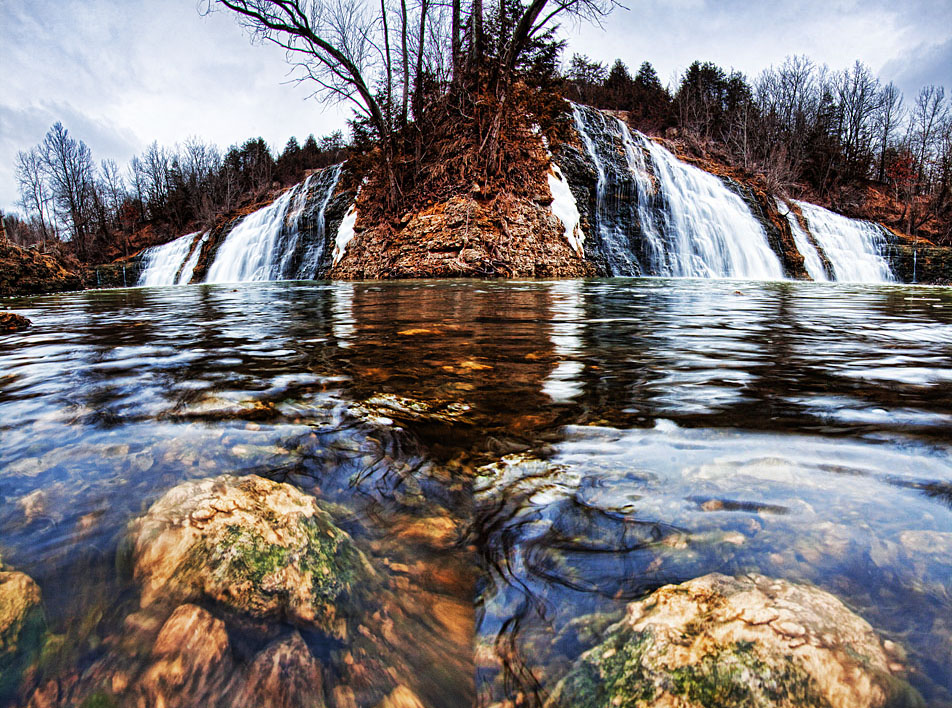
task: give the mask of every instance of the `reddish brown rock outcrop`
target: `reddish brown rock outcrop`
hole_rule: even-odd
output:
[[[545,204],[503,193],[488,202],[471,195],[456,196],[406,217],[400,227],[382,224],[361,231],[359,219],[357,233],[345,251],[343,258],[331,270],[330,277],[337,279],[439,278],[472,277],[548,278],[581,277],[593,274],[593,267],[574,251],[564,236],[564,226]]]
[[[48,254],[44,254],[32,249],[25,249],[10,243],[2,243],[0,247],[0,297],[57,292],[83,289],[83,283],[80,275],[67,267],[67,264]]]

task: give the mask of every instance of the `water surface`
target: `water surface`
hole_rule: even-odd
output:
[[[33,329],[0,338],[0,552],[5,563],[31,575],[42,588],[50,632],[60,637],[56,659],[41,666],[34,683],[97,670],[137,603],[138,591],[122,561],[126,525],[180,481],[227,473],[258,473],[312,492],[354,538],[392,588],[396,638],[373,659],[432,706],[539,704],[568,666],[629,603],[660,586],[711,572],[766,574],[816,584],[836,595],[909,653],[913,683],[935,707],[952,698],[952,291],[942,288],[645,279],[547,282],[277,283],[99,291],[17,300],[9,305],[34,321]],[[348,647],[306,638],[324,668],[324,694],[346,679]],[[371,682],[356,694],[358,705],[374,705],[386,689]],[[448,528],[453,532],[436,540],[423,529]]]

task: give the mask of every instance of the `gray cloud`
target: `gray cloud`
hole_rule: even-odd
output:
[[[907,100],[911,101],[922,87],[931,84],[944,86],[947,91],[952,91],[952,38],[937,44],[924,44],[914,47],[899,58],[890,61],[883,68],[881,73],[897,83],[906,96]]]
[[[581,51],[603,62],[619,57],[633,67],[649,59],[664,82],[681,71],[696,59],[713,61],[726,68],[733,68],[754,76],[767,66],[782,62],[787,55],[803,54],[834,69],[844,68],[858,59],[870,65],[884,80],[894,80],[915,61],[908,48],[942,44],[952,38],[952,5],[945,0],[912,0],[900,4],[890,0],[803,0],[781,3],[754,3],[747,0],[676,0],[668,2],[646,0],[630,3],[630,11],[618,10],[608,21],[606,32],[584,24],[571,30],[572,50]]]
[[[311,132],[319,136],[344,127],[348,110],[306,99],[308,90],[285,85],[289,71],[282,50],[272,46],[252,46],[229,14],[218,12],[201,17],[194,0],[147,2],[143,0],[40,0],[30,3],[0,5],[0,103],[0,206],[8,210],[17,199],[13,176],[15,153],[36,144],[54,121],[61,120],[74,136],[88,143],[96,160],[114,158],[122,165],[154,139],[168,146],[195,135],[225,147],[259,135],[279,150],[292,134],[302,140]]]
[[[108,159],[123,161],[140,148],[140,141],[129,131],[106,120],[86,115],[69,104],[54,101],[20,108],[0,105],[0,154],[10,157],[0,164],[0,193],[5,197],[0,205],[4,210],[11,209],[16,198],[16,187],[14,174],[15,156],[18,151],[24,151],[41,142],[50,126],[57,121],[62,122],[72,135],[96,148],[93,152],[95,160]]]

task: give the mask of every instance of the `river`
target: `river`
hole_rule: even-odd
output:
[[[594,641],[579,625],[599,626],[656,588],[714,571],[735,575],[750,572],[815,584],[836,596],[908,653],[912,683],[933,706],[952,699],[952,289],[907,286],[710,280],[609,279],[549,282],[420,281],[407,283],[285,282],[94,291],[10,301],[6,305],[34,321],[31,330],[0,337],[0,552],[4,563],[30,575],[42,589],[48,634],[56,644],[27,681],[65,680],[101,668],[138,607],[138,588],[124,559],[127,525],[179,482],[227,473],[258,474],[314,494],[396,592],[400,621],[372,664],[399,675],[428,706],[539,704],[572,661]],[[323,695],[329,699],[349,669],[348,641],[304,636],[323,667]],[[229,628],[239,664],[284,628]],[[370,679],[355,704],[372,706],[381,698]],[[126,661],[125,674],[141,671],[140,659]]]

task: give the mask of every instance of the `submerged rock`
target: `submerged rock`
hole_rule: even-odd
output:
[[[279,708],[324,708],[321,667],[297,632],[270,644],[257,654],[244,669],[239,669],[232,657],[232,650],[224,622],[204,609],[192,604],[183,604],[176,609],[162,627],[151,652],[154,661],[143,673],[131,693],[138,705],[190,706],[205,705],[228,705],[237,708],[264,706]]]
[[[643,600],[629,605],[623,620],[609,628],[604,642],[582,655],[556,689],[548,706],[598,707],[619,706],[629,708],[655,706],[690,708],[711,706],[862,708],[923,705],[918,694],[894,674],[901,670],[897,657],[890,656],[869,624],[846,608],[836,597],[816,588],[755,575],[734,578],[712,573],[679,585],[665,586]]]
[[[40,605],[41,599],[40,589],[32,579],[23,573],[4,568],[0,561],[0,700],[12,695],[16,690],[23,672],[39,651],[43,638],[45,623]]]
[[[412,691],[405,686],[399,685],[375,708],[424,708],[424,704],[420,700]]]
[[[152,651],[155,661],[143,674],[133,692],[144,705],[184,706],[211,704],[222,692],[234,669],[229,649],[229,642],[224,623],[196,605],[185,604],[176,609],[162,627]]]
[[[13,333],[30,327],[32,323],[28,318],[13,313],[5,312],[0,312],[0,334]]]
[[[315,500],[291,486],[252,475],[244,477],[226,476],[185,483],[170,490],[141,518],[131,524],[134,573],[142,588],[141,604],[144,608],[162,599],[180,602],[206,598],[242,614],[280,619],[317,628],[329,636],[344,637],[348,603],[356,592],[365,590],[374,573],[347,533],[337,528]]]
[[[324,708],[321,665],[313,656],[299,633],[295,632],[286,638],[272,643],[257,655],[246,671],[246,677],[230,703],[237,708],[256,708],[260,706],[279,706],[283,708]]]

